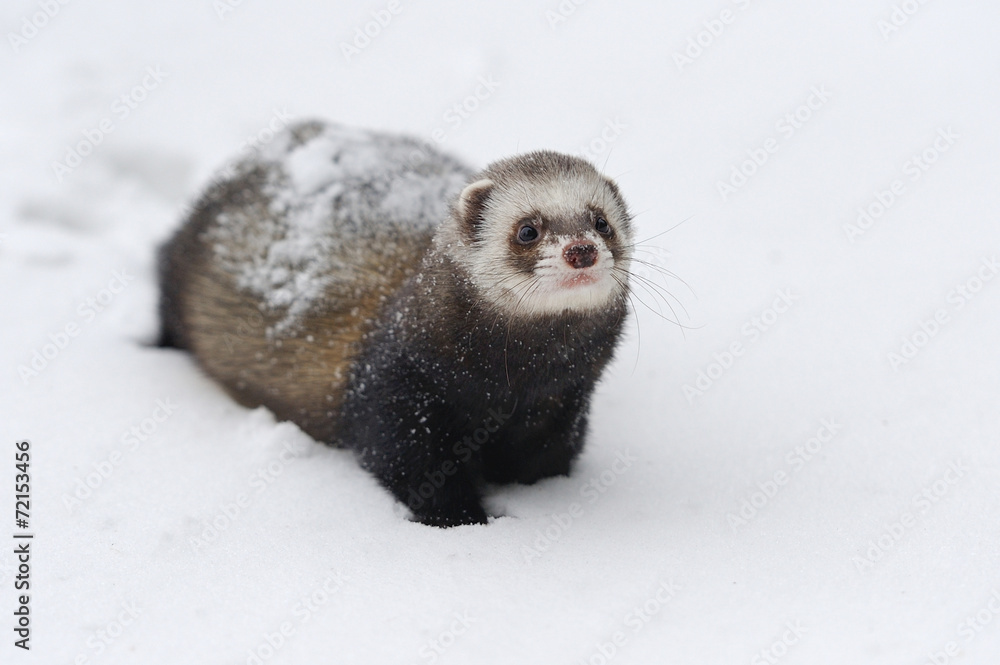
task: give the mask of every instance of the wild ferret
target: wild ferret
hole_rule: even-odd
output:
[[[292,127],[205,192],[186,223],[160,251],[162,345],[191,350],[200,365],[243,405],[267,407],[323,443],[354,449],[361,463],[425,524],[448,526],[487,521],[480,495],[482,482],[527,483],[567,472],[584,443],[590,397],[622,334],[633,243],[630,214],[617,186],[582,159],[543,150],[499,161],[476,174],[455,159],[410,138],[307,122]]]

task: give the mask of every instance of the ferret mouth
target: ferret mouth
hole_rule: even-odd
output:
[[[558,285],[560,288],[571,289],[576,289],[587,286],[593,285],[599,282],[603,276],[596,271],[588,270],[580,270],[566,276],[559,280]]]
[[[540,276],[540,287],[536,293],[540,296],[549,298],[556,302],[561,302],[570,309],[579,307],[586,308],[603,301],[615,291],[616,284],[608,270],[596,266],[593,268],[569,271],[561,271],[555,274]]]
[[[570,311],[583,312],[605,308],[620,290],[620,286],[609,270],[600,267],[593,269],[566,270],[534,272],[530,277],[512,277],[509,283],[503,287],[505,292],[503,299],[512,312],[520,316],[543,315],[557,315]]]

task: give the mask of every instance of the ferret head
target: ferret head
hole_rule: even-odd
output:
[[[495,162],[466,186],[453,206],[450,224],[458,237],[451,233],[446,251],[466,271],[471,282],[487,302],[513,316],[530,317],[601,309],[625,297],[628,287],[628,271],[633,241],[630,215],[616,185],[584,160],[545,150]]]

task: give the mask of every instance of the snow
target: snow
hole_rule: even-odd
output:
[[[0,15],[5,42],[0,70],[0,272],[4,285],[0,400],[4,505],[13,506],[13,442],[30,438],[32,455],[31,653],[13,647],[13,539],[0,548],[0,614],[6,618],[2,663],[526,663],[648,663],[995,663],[1000,649],[1000,373],[1000,286],[993,261],[1000,251],[995,27],[1000,8],[984,3],[686,3],[682,8],[638,3],[368,3],[209,3],[45,3],[10,0]],[[265,139],[264,130],[283,115],[414,135],[477,165],[534,148],[585,153],[620,183],[652,262],[684,279],[654,277],[682,302],[681,329],[639,305],[627,340],[594,397],[589,444],[572,476],[490,493],[491,524],[442,530],[415,525],[348,453],[315,445],[294,426],[236,405],[183,354],[148,347],[156,332],[154,253],[217,170]],[[292,172],[303,191],[325,187],[305,158]],[[35,31],[24,28],[46,5],[56,12]],[[375,20],[377,36],[357,38]],[[359,43],[348,59],[340,44]]]
[[[310,311],[360,250],[358,238],[382,245],[415,236],[429,237],[447,212],[448,203],[457,196],[472,170],[434,150],[431,146],[381,133],[310,122],[275,127],[260,151],[217,175],[212,181],[222,183],[255,170],[264,170],[260,205],[268,205],[275,221],[268,224],[255,223],[243,206],[223,212],[210,232],[218,261],[232,274],[239,286],[258,298],[269,311],[283,315],[268,333],[281,334],[297,331],[303,315]]]

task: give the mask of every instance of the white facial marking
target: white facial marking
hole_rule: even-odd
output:
[[[611,275],[614,258],[602,238],[595,231],[580,235],[550,237],[541,250],[533,271],[532,289],[525,299],[525,303],[534,313],[557,313],[567,310],[584,310],[604,306],[620,288]],[[583,268],[575,268],[567,262],[563,252],[568,248],[589,240],[598,250],[594,265]]]
[[[475,243],[475,250],[463,257],[471,278],[487,299],[502,309],[519,316],[558,314],[567,310],[584,311],[605,307],[621,294],[630,256],[631,231],[624,211],[600,175],[572,177],[546,183],[526,183],[521,187],[497,187],[491,192],[486,208],[481,240]],[[591,227],[582,228],[572,234],[558,235],[544,228],[544,219],[580,219],[588,215],[590,207],[602,210],[625,250],[617,265],[604,237]],[[535,250],[533,267],[530,274],[512,267],[510,241],[520,220],[539,217],[543,220],[541,227],[543,236]],[[597,252],[594,264],[576,269],[563,255],[566,248],[582,243],[595,245]]]

